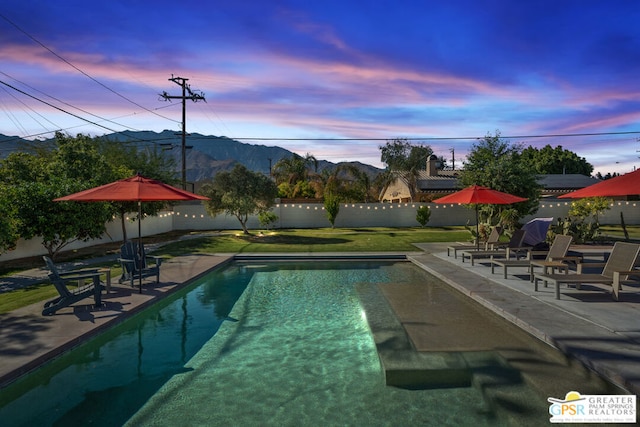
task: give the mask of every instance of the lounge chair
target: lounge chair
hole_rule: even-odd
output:
[[[471,250],[477,250],[479,246],[480,249],[485,250],[493,249],[493,245],[498,244],[501,235],[503,231],[501,227],[496,226],[492,230],[490,234],[484,242],[480,243],[480,245],[476,244],[460,244],[453,246],[449,246],[447,249],[447,255],[450,256],[452,250],[455,258],[457,258],[458,251]]]
[[[598,263],[578,264],[577,274],[535,274],[534,282],[536,292],[538,289],[538,282],[542,280],[546,287],[549,282],[555,283],[556,299],[560,299],[560,283],[575,284],[577,289],[580,289],[580,285],[584,283],[607,285],[612,286],[612,298],[617,301],[618,300],[622,282],[628,279],[629,275],[640,275],[640,271],[633,268],[640,253],[640,245],[636,244],[620,242],[616,242],[612,251],[606,263]],[[585,267],[595,267],[598,266],[603,267],[601,274],[591,273],[581,273]]]
[[[147,255],[143,244],[141,248],[143,252],[139,252],[140,247],[137,242],[127,241],[121,246],[121,257],[119,258],[122,268],[122,275],[119,280],[119,284],[128,280],[133,288],[135,280],[141,280],[150,277],[154,277],[157,284],[160,278],[160,268],[162,261],[162,257]]]
[[[531,260],[530,271],[530,279],[533,283],[535,268],[538,267],[542,268],[543,275],[550,272],[553,273],[557,270],[563,271],[566,275],[569,271],[569,263],[577,264],[583,261],[583,257],[580,255],[567,255],[569,247],[572,242],[572,238],[569,236],[561,236],[562,241],[558,245],[557,252],[552,253],[551,247],[547,256],[544,260]],[[563,250],[565,254],[561,254]]]
[[[567,257],[567,253],[572,240],[572,236],[560,235],[556,235],[552,244],[548,251],[529,251],[527,255],[526,259],[495,259],[491,260],[491,272],[495,274],[495,267],[499,266],[503,268],[503,273],[505,280],[507,277],[507,271],[509,267],[527,267],[530,275],[530,280],[533,280],[532,271],[535,266],[543,266],[545,272],[551,269],[558,269],[568,271],[568,266],[564,261]],[[545,256],[544,260],[538,260],[533,257],[542,255]]]
[[[463,263],[467,257],[471,260],[471,264],[473,267],[475,259],[482,258],[491,258],[495,257],[509,259],[513,253],[516,258],[519,258],[519,253],[527,248],[523,247],[523,243],[526,233],[524,230],[515,230],[509,241],[504,244],[499,243],[493,247],[496,249],[481,251],[466,250],[461,252],[462,260]]]
[[[52,315],[58,310],[88,297],[93,296],[96,308],[102,305],[101,298],[101,294],[103,287],[100,281],[100,277],[101,273],[100,269],[93,269],[79,270],[67,272],[59,272],[51,258],[44,256],[43,258],[50,272],[49,279],[55,287],[60,296],[45,303],[42,315]],[[71,289],[66,285],[70,282],[78,282],[79,286],[75,289]],[[85,279],[93,279],[89,285],[82,285]]]

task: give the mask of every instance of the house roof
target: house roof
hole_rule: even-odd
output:
[[[579,174],[547,174],[543,175],[538,175],[537,181],[547,190],[573,190],[583,188],[592,185],[601,181],[599,179]]]
[[[543,186],[542,196],[552,197],[563,194],[589,186],[601,180],[578,174],[546,174],[537,176],[537,182]],[[416,187],[418,192],[424,194],[434,194],[451,193],[460,190],[458,179],[459,170],[449,170],[447,171],[438,171],[438,175],[430,175],[425,171],[420,171],[417,177]],[[381,193],[380,198],[386,197],[391,199],[416,196],[412,191],[407,179],[400,174],[397,178],[396,183],[402,185],[393,187],[393,193],[388,193],[390,186],[385,187]]]
[[[457,177],[437,176],[419,176],[417,182],[417,186],[420,191],[435,191],[442,190],[446,191],[448,190],[457,189],[457,185],[458,181]]]
[[[539,175],[537,179],[538,183],[542,185],[546,193],[562,193],[583,188],[601,181],[598,179],[579,174],[546,174],[544,175]],[[417,185],[418,189],[425,192],[446,191],[454,191],[459,189],[456,176],[447,175],[430,176],[421,173],[418,178]]]

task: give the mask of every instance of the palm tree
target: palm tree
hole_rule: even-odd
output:
[[[351,186],[353,189],[352,193],[358,197],[359,201],[369,202],[370,196],[371,182],[367,173],[356,166],[352,164],[344,164],[339,167],[339,172],[343,171],[348,176],[350,175],[353,179]],[[347,182],[343,182],[343,185],[346,186]]]
[[[313,166],[315,171],[317,171],[317,159],[312,155],[308,153],[303,157],[295,153],[290,157],[281,159],[274,165],[272,173],[276,181],[276,184],[286,183],[294,185],[298,182],[307,180],[309,175],[309,166]]]

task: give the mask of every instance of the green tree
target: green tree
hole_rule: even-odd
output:
[[[269,229],[271,225],[275,223],[278,219],[277,215],[271,211],[263,211],[258,214],[258,219],[261,225],[262,226],[268,229]]]
[[[544,148],[538,149],[530,146],[523,150],[521,155],[523,161],[528,163],[534,170],[538,174],[580,174],[588,176],[592,174],[594,169],[592,165],[572,151],[564,149],[560,145],[554,148],[547,144]]]
[[[615,172],[611,173],[612,172],[607,173],[604,175],[603,176],[601,172],[597,172],[595,175],[596,178],[601,180],[605,180],[613,178],[617,176],[620,176],[620,173]]]
[[[571,235],[576,243],[583,243],[587,241],[595,240],[599,234],[599,216],[610,208],[610,200],[604,197],[592,197],[577,200],[572,202],[568,214],[568,218],[558,220],[557,231],[563,234]]]
[[[339,195],[333,192],[329,191],[330,192],[325,192],[324,197],[324,205],[328,220],[331,224],[332,228],[335,227],[335,221],[339,212],[340,208],[340,199]]]
[[[387,165],[387,168],[393,171],[400,171],[423,170],[426,168],[426,164],[427,158],[434,152],[429,145],[416,145],[412,144],[406,139],[399,138],[394,140],[386,142],[384,146],[380,146],[381,156],[381,161]]]
[[[413,195],[417,192],[417,183],[419,171],[426,169],[427,158],[434,152],[429,145],[416,145],[412,144],[405,139],[396,139],[391,141],[387,141],[385,145],[378,148],[381,150],[381,161],[387,165],[387,171],[380,177],[383,187],[394,181],[395,179],[402,178],[406,180]]]
[[[55,140],[55,147],[51,150],[42,148],[33,153],[12,153],[0,164],[0,181],[6,190],[7,202],[14,206],[17,219],[17,230],[20,236],[26,240],[39,236],[52,259],[65,247],[76,240],[84,241],[101,237],[105,230],[105,224],[111,217],[112,212],[106,203],[92,203],[52,202],[56,198],[102,184],[106,178],[111,176],[109,167],[105,159],[98,153],[95,143],[90,137],[79,134],[75,138],[57,132]]]
[[[274,204],[278,193],[278,189],[273,181],[262,174],[250,171],[241,164],[236,164],[230,172],[219,172],[215,177],[212,183],[206,184],[201,188],[201,193],[212,200],[205,201],[205,207],[210,216],[214,217],[221,213],[234,216],[239,220],[244,234],[250,234],[247,227],[247,222],[250,215],[258,215],[262,212],[268,211]]]
[[[317,173],[317,159],[312,155],[308,153],[303,157],[295,153],[290,157],[280,159],[274,166],[271,172],[279,189],[279,196],[289,198],[301,197],[308,198],[317,197],[316,192],[311,183],[311,176]]]
[[[521,156],[522,145],[512,144],[500,138],[500,134],[497,130],[495,135],[488,134],[481,140],[472,146],[466,161],[464,170],[459,174],[459,182],[464,187],[476,184],[500,191],[527,198],[527,201],[510,205],[480,205],[479,209],[482,220],[491,223],[498,220],[501,211],[512,208],[517,210],[519,217],[536,213],[541,192],[541,187],[537,182],[537,173]]]
[[[344,193],[345,201],[358,202],[363,202],[367,203],[371,201],[370,193],[371,191],[371,181],[369,175],[363,170],[352,164],[345,164],[340,167],[341,171],[345,174]]]
[[[16,206],[10,201],[12,200],[9,194],[10,187],[2,184],[0,188],[0,253],[15,249],[17,242],[19,239],[19,219]]]
[[[278,184],[285,182],[294,185],[299,181],[306,181],[309,175],[309,168],[312,167],[315,172],[317,169],[317,161],[315,157],[308,153],[303,157],[297,154],[293,153],[291,157],[283,158],[276,162],[272,170],[272,175]]]
[[[423,227],[427,224],[430,219],[431,214],[431,210],[426,206],[420,206],[417,211],[416,215],[416,219],[419,224]]]

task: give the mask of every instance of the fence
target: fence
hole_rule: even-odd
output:
[[[428,206],[432,213],[427,225],[437,227],[470,224],[475,224],[475,216],[473,210],[461,205],[442,205],[430,203],[349,203],[340,205],[340,211],[336,219],[335,227],[342,228],[387,227],[414,227],[419,225],[416,219],[416,211],[421,206]],[[144,218],[141,224],[142,236],[158,234],[174,230],[231,230],[240,229],[240,225],[236,217],[223,215],[211,217],[207,214],[201,202],[186,202],[156,216]],[[309,228],[330,227],[323,205],[316,203],[283,203],[275,205],[273,211],[279,218],[272,228]],[[609,209],[599,219],[601,224],[619,224],[623,213],[626,225],[640,225],[640,201],[614,201]],[[524,218],[523,223],[535,217],[546,217],[561,218],[567,216],[571,201],[560,199],[548,199],[541,201],[539,209],[535,215]],[[28,241],[20,240],[16,249],[0,256],[0,262],[14,259],[46,254],[38,237]],[[66,248],[70,250],[104,243],[122,241],[123,237],[120,220],[107,224],[107,232],[103,238],[86,242],[76,242]],[[128,237],[138,236],[137,222],[127,221],[126,225]],[[257,217],[250,217],[248,223],[249,229],[262,229]]]

